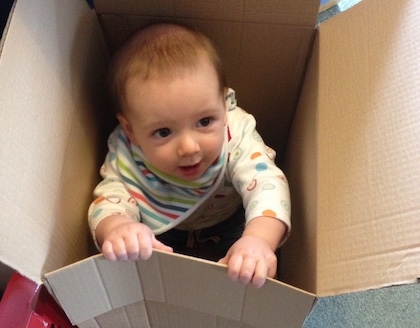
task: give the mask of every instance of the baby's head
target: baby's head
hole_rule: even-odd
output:
[[[168,24],[151,25],[136,34],[127,43],[114,59],[111,71],[111,88],[117,104],[117,116],[121,126],[132,144],[141,148],[150,168],[154,168],[157,172],[183,180],[191,181],[200,178],[219,158],[223,148],[226,120],[225,96],[227,91],[227,85],[219,57],[211,41],[200,33],[178,25]]]
[[[214,68],[217,76],[221,97],[225,96],[227,89],[227,82],[220,58],[212,41],[201,33],[188,27],[175,24],[161,23],[148,26],[133,34],[114,57],[111,66],[109,77],[111,94],[115,102],[117,113],[123,113],[127,108],[127,82],[134,77],[147,81],[154,80],[169,81],[175,78],[187,70],[195,69],[206,59]]]

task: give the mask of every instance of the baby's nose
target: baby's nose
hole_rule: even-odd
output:
[[[178,148],[178,155],[181,156],[187,156],[195,153],[199,151],[200,147],[197,141],[192,135],[187,134],[182,136],[181,136],[179,141]]]

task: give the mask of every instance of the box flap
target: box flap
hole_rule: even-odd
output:
[[[165,0],[153,1],[148,1],[124,0],[116,2],[112,0],[94,0],[95,10],[100,14],[108,14],[126,16],[138,16],[165,17],[199,19],[223,21],[242,21],[268,24],[297,25],[306,26],[312,28],[314,27],[319,6],[319,3],[311,0],[299,0],[301,1],[289,0],[278,1],[268,0],[263,1],[257,0],[228,0],[211,2],[200,0],[192,2],[187,0],[177,1],[169,1]]]
[[[418,57],[420,50],[420,3],[415,0],[390,0],[385,3],[380,0],[364,0],[353,8],[321,25],[309,68],[289,145],[290,155],[287,172],[295,201],[301,205],[295,212],[294,222],[299,222],[299,235],[293,236],[285,246],[283,264],[290,273],[285,280],[302,287],[302,278],[307,278],[309,273],[314,279],[312,286],[318,295],[329,295],[415,281],[420,275],[420,145],[420,64]],[[292,258],[305,258],[309,244],[312,257],[298,263]],[[303,153],[295,157],[296,149],[304,149]],[[310,229],[316,228],[316,236]]]
[[[94,124],[93,110],[97,108],[91,105],[96,94],[99,72],[103,72],[104,60],[95,24],[96,18],[84,1],[67,1],[61,2],[20,0],[16,4],[5,39],[0,61],[0,156],[2,163],[0,174],[0,199],[2,210],[0,217],[0,260],[34,281],[39,281],[43,272],[58,268],[87,256],[88,236],[86,220],[84,219],[96,176],[98,147],[96,143],[98,124]]]
[[[72,323],[82,327],[99,327],[103,328],[120,326],[129,327],[215,327],[301,327],[314,302],[314,295],[270,279],[262,288],[258,289],[238,283],[232,283],[227,277],[227,269],[217,263],[175,254],[171,254],[155,251],[150,260],[133,262],[109,262],[100,255],[96,256],[46,275],[45,283],[65,310]]]
[[[123,1],[95,0],[95,6],[111,52],[116,51],[129,34],[152,22],[169,21],[191,25],[203,32],[215,42],[219,50],[225,66],[229,86],[236,91],[239,105],[256,116],[259,131],[269,145],[281,155],[295,107],[308,53],[312,42],[319,4],[312,0],[295,0],[273,1],[246,0],[212,1],[203,0],[191,1],[157,1],[153,0],[139,1],[127,0]]]

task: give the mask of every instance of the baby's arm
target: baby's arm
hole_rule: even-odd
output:
[[[277,269],[277,258],[275,252],[280,242],[287,232],[287,226],[281,221],[274,218],[261,216],[253,219],[248,223],[241,238],[235,243],[232,246],[224,258],[218,262],[228,265],[228,275],[232,281],[240,281],[246,284],[250,283],[257,288],[261,287],[265,282],[267,277],[274,277]]]
[[[95,199],[90,206],[88,216],[89,225],[94,239],[97,245],[101,250],[105,257],[110,260],[147,259],[151,256],[153,248],[172,252],[172,248],[168,247],[157,241],[151,229],[146,225],[140,222],[140,215],[138,205],[135,199],[130,193],[123,182],[117,162],[118,147],[121,133],[119,126],[110,136],[108,142],[109,151],[100,172],[103,179],[94,190],[94,195]]]
[[[150,228],[146,225],[137,221],[130,217],[123,215],[114,215],[107,217],[100,222],[96,228],[96,236],[98,244],[101,245],[102,252],[107,259],[112,260],[134,260],[140,258],[144,260],[149,259],[152,254],[152,249],[157,249],[170,252],[173,251],[171,247],[165,245],[156,239],[154,234]]]
[[[246,284],[251,283],[256,287],[261,287],[268,277],[274,277],[277,269],[277,260],[275,251],[286,238],[290,230],[290,195],[287,180],[283,173],[275,164],[275,151],[266,146],[263,140],[257,131],[255,118],[238,107],[227,112],[231,139],[228,144],[229,150],[232,155],[227,167],[229,175],[232,179],[232,183],[242,197],[246,215],[247,224],[242,236],[230,249],[220,262],[228,265],[228,275],[234,281],[239,280]]]

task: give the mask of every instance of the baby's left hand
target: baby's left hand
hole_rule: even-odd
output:
[[[275,276],[277,269],[277,258],[268,241],[259,236],[253,235],[244,235],[235,243],[234,243],[227,253],[225,257],[219,260],[219,263],[228,265],[228,277],[233,281],[240,281],[245,284],[251,283],[254,287],[258,288],[262,287],[268,277],[272,278]]]

